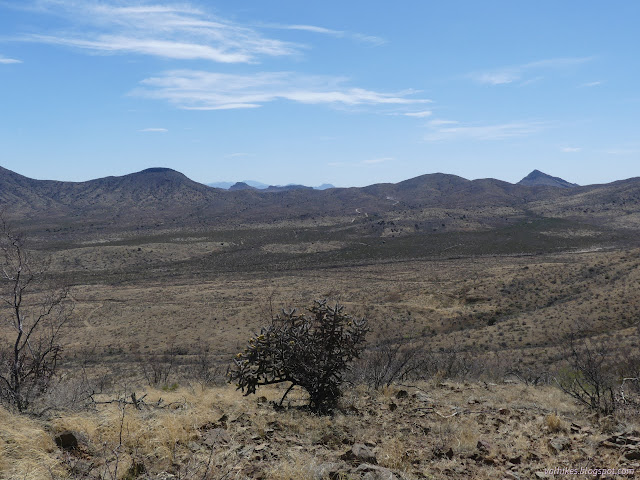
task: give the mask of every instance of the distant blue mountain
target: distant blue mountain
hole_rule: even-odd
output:
[[[234,190],[247,188],[244,186],[252,187],[261,190],[267,190],[274,191],[287,190],[301,188],[312,188],[318,190],[325,190],[331,188],[335,188],[335,186],[331,184],[323,184],[317,187],[307,187],[300,185],[289,184],[287,185],[269,185],[261,182],[250,180],[244,180],[240,182],[227,182],[225,181],[210,183],[206,185],[216,188],[226,189],[230,189],[235,186]]]
[[[237,182],[215,182],[213,183],[205,184],[210,187],[224,189],[228,189]]]

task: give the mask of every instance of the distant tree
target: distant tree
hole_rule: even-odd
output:
[[[365,337],[368,330],[367,320],[354,318],[345,313],[342,305],[329,306],[325,300],[315,302],[308,310],[308,314],[298,314],[295,309],[287,310],[273,318],[270,325],[262,329],[260,335],[250,339],[247,348],[236,356],[229,373],[230,381],[235,381],[238,388],[247,395],[255,393],[258,386],[289,382],[289,387],[282,398],[280,405],[293,387],[300,386],[308,392],[310,409],[319,413],[327,413],[334,409],[341,395],[340,384],[352,360],[359,357],[365,347]]]
[[[25,245],[24,237],[12,232],[3,215],[0,215],[0,252],[1,257],[0,288],[1,302],[0,311],[0,393],[0,401],[22,412],[28,409],[34,400],[47,390],[56,372],[62,347],[59,342],[61,329],[69,317],[71,303],[67,301],[68,291],[67,287],[55,288],[45,279],[46,263],[35,260]]]

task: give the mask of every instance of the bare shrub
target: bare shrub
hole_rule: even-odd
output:
[[[179,352],[176,348],[172,347],[163,354],[147,354],[137,356],[137,362],[143,376],[148,385],[154,387],[165,386],[169,386],[169,379],[176,364]]]
[[[566,356],[567,366],[559,370],[556,376],[556,383],[560,389],[582,404],[596,411],[606,414],[614,413],[617,406],[615,390],[618,382],[615,373],[615,367],[611,349],[604,341],[597,342],[586,340],[578,341],[574,332],[568,337]]]
[[[480,370],[471,355],[467,352],[462,351],[456,348],[449,348],[440,350],[429,355],[428,360],[425,364],[425,375],[427,378],[446,379],[461,379],[468,378],[471,374],[479,375]]]
[[[23,236],[13,233],[0,214],[2,269],[0,273],[2,304],[0,319],[9,335],[0,337],[0,401],[22,412],[26,411],[37,397],[46,392],[56,373],[62,349],[60,341],[62,327],[68,321],[72,305],[68,298],[68,289],[54,284],[46,277],[47,267],[46,262],[40,262],[34,259],[26,244]]]
[[[363,382],[376,390],[384,386],[389,387],[392,383],[405,381],[413,377],[419,377],[423,374],[428,361],[428,356],[424,344],[411,344],[390,340],[381,343],[367,350],[357,364],[354,370],[356,374],[354,380]]]
[[[189,376],[197,381],[204,387],[223,384],[226,382],[225,373],[226,367],[218,363],[213,355],[209,346],[205,345],[201,345],[197,347],[197,352],[194,359],[195,363],[189,367]]]
[[[336,405],[341,393],[340,386],[352,360],[358,358],[363,351],[368,328],[366,319],[356,319],[345,313],[343,305],[327,306],[327,300],[313,302],[313,306],[308,309],[310,315],[298,314],[295,309],[286,310],[272,319],[270,325],[262,329],[260,335],[250,339],[247,348],[235,358],[229,372],[230,381],[235,381],[238,388],[248,395],[256,392],[257,386],[289,382],[291,387],[284,394],[282,401],[294,386],[300,386],[306,390],[310,397],[309,406],[312,411],[323,413],[331,411]]]

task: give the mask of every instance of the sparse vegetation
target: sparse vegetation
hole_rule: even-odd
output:
[[[346,314],[342,305],[329,306],[326,300],[314,302],[313,306],[308,309],[308,314],[298,314],[295,309],[284,310],[272,320],[271,325],[262,329],[259,335],[249,340],[247,348],[235,357],[233,367],[229,374],[231,382],[236,382],[238,388],[247,395],[255,393],[258,386],[288,382],[290,385],[281,402],[293,387],[300,386],[309,393],[309,406],[313,411],[323,413],[333,411],[341,394],[340,385],[351,361],[359,357],[365,345],[365,338],[368,328],[366,319],[358,319]]]
[[[67,342],[57,382],[39,382],[38,420],[0,408],[0,478],[67,479],[242,479],[371,478],[348,453],[358,444],[372,451],[380,468],[403,480],[430,478],[532,478],[541,467],[587,460],[598,467],[604,460],[626,466],[635,454],[629,442],[637,437],[640,400],[637,321],[640,316],[640,263],[635,206],[615,206],[595,190],[584,194],[603,201],[585,213],[583,197],[543,198],[521,205],[481,205],[471,196],[451,207],[418,182],[408,191],[393,191],[393,203],[373,191],[329,191],[327,209],[308,214],[301,193],[275,194],[259,208],[260,197],[244,192],[236,211],[222,213],[230,196],[211,202],[202,216],[184,208],[182,193],[159,211],[148,195],[116,221],[95,216],[95,205],[78,204],[80,215],[71,220],[64,205],[49,218],[23,217],[37,258],[52,258],[46,279],[74,278],[72,302],[79,320]],[[366,317],[368,347],[362,342],[343,362],[302,368],[302,360],[318,355],[313,312],[284,312],[236,360],[256,360],[253,368],[231,370],[259,395],[243,398],[229,387],[219,387],[230,358],[244,346],[249,331],[257,332],[271,314],[263,312],[266,296],[280,305],[303,305],[311,298],[336,298],[355,319]],[[59,448],[52,439],[68,430],[78,439],[78,450]],[[36,283],[23,306],[35,306],[53,289]],[[591,367],[613,352],[602,364],[599,387],[589,385]],[[335,382],[310,380],[323,369],[338,368]],[[578,387],[579,399],[552,386],[553,374],[566,387]],[[13,346],[15,329],[0,328],[1,344]],[[581,321],[574,351],[566,340],[577,320]],[[272,355],[255,349],[268,338]],[[603,444],[615,434],[623,447]],[[277,342],[280,331],[295,343]],[[286,378],[286,383],[268,386],[263,383]],[[293,360],[286,369],[276,356]],[[635,194],[634,186],[619,186],[622,191]],[[307,320],[311,334],[302,336]],[[304,374],[293,377],[296,364]],[[11,347],[3,357],[9,366]],[[595,408],[600,416],[585,414]]]
[[[11,332],[7,338],[0,337],[0,401],[5,404],[22,412],[26,411],[37,397],[46,392],[57,370],[62,347],[60,343],[61,329],[68,320],[69,306],[67,301],[68,290],[64,288],[56,288],[47,285],[44,276],[46,266],[39,265],[26,247],[24,237],[13,232],[2,217],[0,221],[0,250],[3,262],[1,272],[2,303],[0,317],[3,327]]]

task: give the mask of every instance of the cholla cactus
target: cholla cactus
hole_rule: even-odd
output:
[[[359,357],[364,347],[368,327],[366,319],[356,319],[344,313],[342,305],[337,304],[333,307],[327,305],[327,300],[314,301],[313,307],[308,309],[309,314],[299,314],[294,310],[283,310],[281,314],[272,319],[271,325],[262,329],[259,335],[249,340],[247,348],[235,357],[229,373],[229,382],[236,382],[238,388],[248,395],[256,392],[257,386],[288,382],[292,383],[284,396],[296,385],[305,389],[310,395],[310,408],[314,411],[324,413],[331,411],[336,405],[341,393],[339,388],[342,381],[343,374],[347,371],[352,360]]]

